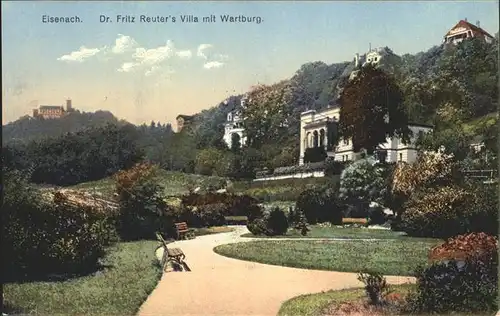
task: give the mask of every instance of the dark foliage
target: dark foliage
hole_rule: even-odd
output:
[[[118,120],[113,114],[108,111],[97,111],[94,113],[88,113],[82,112],[78,111],[71,112],[59,119],[53,119],[33,118],[29,116],[25,116],[15,121],[2,126],[2,141],[5,146],[7,144],[28,142],[32,140],[50,137],[58,137],[64,134],[77,132],[92,128],[102,127],[108,124],[121,125],[127,124],[127,122]]]
[[[4,262],[2,274],[10,279],[29,278],[40,278],[52,273],[59,274],[81,274],[95,270],[104,254],[105,247],[110,245],[116,238],[114,222],[115,216],[108,210],[98,209],[81,205],[75,205],[61,198],[55,204],[42,195],[42,193],[30,186],[25,178],[19,172],[6,172],[4,176],[4,203],[2,207],[2,220],[4,227],[2,235],[2,256],[9,259]]]
[[[370,207],[368,211],[369,223],[367,224],[372,225],[380,225],[385,223],[386,221],[386,216],[384,212],[382,207],[378,206],[374,206],[376,207]]]
[[[300,194],[296,202],[296,209],[304,213],[308,223],[313,224],[324,222],[330,222],[339,226],[342,222],[342,210],[333,193],[330,188],[324,187],[323,188],[307,189]]]
[[[412,197],[405,205],[406,210],[403,214],[398,228],[406,232],[409,236],[428,237],[447,238],[467,233],[476,232],[483,232],[493,235],[497,235],[498,229],[498,186],[479,183],[471,183],[466,188],[465,194],[460,191],[447,191],[446,189],[438,191],[430,189],[415,193]]]
[[[120,236],[123,240],[136,240],[146,238],[154,238],[156,232],[165,232],[168,226],[171,226],[173,222],[169,215],[171,211],[168,206],[163,195],[164,189],[155,179],[155,173],[156,169],[152,166],[147,164],[139,164],[128,170],[122,171],[115,176],[119,205],[120,209],[117,228]]]
[[[410,296],[408,308],[411,312],[426,313],[435,313],[458,312],[470,313],[485,312],[496,312],[498,308],[498,304],[497,300],[498,296],[498,262],[496,258],[494,261],[486,262],[478,260],[469,260],[460,262],[454,261],[437,263],[425,269],[420,268],[416,273],[417,281],[417,288],[416,292]]]
[[[277,207],[268,213],[262,212],[260,216],[250,217],[247,224],[247,227],[250,232],[255,235],[266,235],[268,236],[285,235],[288,229],[289,225],[287,218],[284,212]]]
[[[329,176],[340,175],[344,169],[346,165],[344,162],[337,161],[332,157],[327,157],[325,161],[325,176]]]
[[[284,212],[279,207],[275,207],[270,213],[267,219],[267,234],[272,236],[279,235],[285,235],[288,229],[289,225],[287,218]]]
[[[204,227],[221,226],[226,224],[225,216],[228,212],[228,206],[223,203],[215,203],[211,204],[208,204],[197,206],[186,207],[183,214],[176,221],[182,222],[186,221],[189,227],[195,227],[199,228]]]
[[[65,186],[101,179],[115,173],[119,170],[129,168],[143,158],[143,152],[136,147],[137,135],[134,125],[113,125],[109,124],[103,127],[91,128],[87,130],[47,139],[34,140],[24,145],[7,146],[4,151],[7,161],[12,167],[21,170],[31,170],[31,182]]]
[[[312,148],[307,148],[304,153],[304,163],[313,163],[320,162],[324,161],[327,157],[327,155],[326,151],[324,147],[314,147]]]
[[[404,142],[408,142],[412,132],[408,128],[408,119],[406,111],[403,105],[404,97],[394,78],[380,69],[370,66],[365,66],[360,69],[356,77],[348,82],[342,92],[339,101],[341,108],[340,114],[339,131],[342,138],[348,139],[352,139],[354,152],[358,152],[362,149],[367,150],[368,154],[372,154],[376,149],[378,145],[385,142],[387,137],[395,135],[402,138]]]

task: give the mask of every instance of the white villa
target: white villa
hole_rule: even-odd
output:
[[[327,124],[331,122],[338,122],[340,114],[340,107],[328,108],[319,112],[312,110],[301,113],[300,132],[300,152],[299,165],[304,164],[304,153],[307,148],[319,147],[323,146],[327,151],[328,156],[334,157],[336,161],[345,161],[354,160],[354,152],[352,146],[352,142],[348,140],[340,140],[338,145],[334,148],[328,148],[328,135]],[[413,133],[413,135],[409,144],[403,144],[399,138],[387,138],[386,142],[379,145],[378,150],[382,151],[387,153],[385,159],[386,162],[394,162],[398,161],[411,162],[416,160],[418,151],[415,145],[416,141],[421,134],[432,131],[432,126],[417,124],[412,124],[408,126]]]
[[[223,139],[227,146],[231,148],[233,134],[237,134],[240,139],[240,146],[246,145],[246,137],[244,134],[244,129],[242,125],[243,121],[240,110],[237,109],[227,114],[227,118],[224,125],[225,127]],[[241,107],[245,107],[246,98],[245,100],[245,96],[241,101]]]
[[[318,147],[324,146],[328,155],[338,161],[347,161],[355,159],[351,140],[340,140],[336,148],[330,148],[328,141],[328,130],[327,125],[334,123],[338,123],[340,115],[340,107],[330,107],[322,111],[318,112],[311,110],[301,113],[300,122],[300,150],[299,165],[304,164],[304,153],[307,148]],[[394,162],[399,161],[412,162],[416,160],[417,156],[417,151],[415,143],[419,136],[432,130],[431,126],[419,124],[411,124],[409,127],[413,134],[410,144],[403,144],[401,140],[397,138],[388,138],[385,143],[379,145],[378,150],[386,153],[385,158],[386,162]],[[396,56],[389,47],[380,47],[382,48],[371,49],[364,55],[355,54],[354,61],[356,69],[350,74],[349,79],[351,80],[357,75],[359,68],[369,64],[377,65],[384,59],[390,59]]]

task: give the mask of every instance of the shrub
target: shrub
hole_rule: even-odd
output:
[[[371,202],[375,202],[382,203],[386,188],[383,176],[383,169],[379,167],[376,161],[373,157],[367,158],[356,161],[350,165],[342,172],[340,181],[339,198],[340,202],[346,205],[353,206],[350,211],[356,213],[356,217],[367,217],[368,207]]]
[[[13,259],[5,262],[2,273],[10,278],[16,278],[22,275],[28,277],[37,277],[52,273],[82,273],[87,272],[97,267],[99,259],[103,256],[105,247],[111,244],[116,238],[112,212],[110,210],[72,203],[62,197],[55,203],[51,202],[50,195],[42,193],[29,185],[25,178],[17,172],[4,174],[4,203],[2,207],[2,220],[4,224],[4,229],[2,237],[2,256]]]
[[[285,235],[287,231],[289,226],[285,213],[278,207],[277,207],[271,211],[267,219],[267,234],[272,236],[277,235]]]
[[[395,213],[397,218],[400,218],[404,210],[403,206],[408,200],[412,194],[419,190],[452,185],[456,178],[454,173],[453,156],[444,154],[440,152],[425,152],[420,154],[415,162],[411,164],[404,163],[397,163],[392,173],[390,188],[390,195],[386,197],[386,201],[390,203],[390,207]]]
[[[190,227],[203,227],[220,226],[225,224],[225,219],[224,214],[227,213],[227,206],[222,203],[217,203],[213,204],[209,204],[200,206],[188,207],[185,210],[185,212],[181,219],[182,221],[186,221]]]
[[[468,215],[468,231],[473,232],[484,232],[488,234],[497,236],[499,223],[498,220],[498,209],[499,193],[497,184],[491,185],[487,185],[480,183],[474,183],[470,189],[474,193],[475,197],[474,202],[469,206]]]
[[[454,187],[438,187],[440,188],[423,190],[415,193],[405,205],[405,210],[401,219],[400,228],[410,236],[443,238],[447,238],[465,233],[469,230],[468,225],[468,215],[466,211],[470,206],[473,201],[473,194],[460,188]]]
[[[429,255],[429,260],[473,260],[492,261],[497,257],[498,251],[498,238],[484,233],[470,233],[472,234],[461,235],[447,240],[446,242],[431,249]]]
[[[259,235],[266,235],[267,233],[267,225],[266,221],[264,217],[259,217],[261,218],[256,218],[252,220],[249,219],[247,226],[248,230],[254,235],[258,236]]]
[[[322,162],[327,158],[327,154],[325,148],[323,147],[314,147],[310,148],[307,148],[304,153],[304,157],[303,159],[305,163],[311,163]]]
[[[339,162],[341,161],[337,161],[332,157],[328,157],[325,161],[325,176],[330,176],[339,175],[341,174],[345,167],[345,163]]]
[[[369,212],[369,222],[368,220],[369,225],[380,225],[385,223],[386,221],[386,214],[385,214],[383,209],[381,206],[377,205],[377,206],[370,207]]]
[[[286,234],[288,227],[288,222],[285,213],[277,207],[269,212],[264,212],[260,207],[260,216],[255,212],[254,216],[248,218],[247,228],[252,234],[257,235],[265,235],[269,236],[282,235]]]
[[[120,210],[118,225],[118,231],[122,239],[127,240],[134,240],[154,237],[155,231],[162,231],[162,225],[165,220],[163,216],[166,212],[168,208],[166,199],[163,195],[164,189],[155,179],[158,168],[153,165],[145,163],[141,163],[128,170],[121,171],[115,175],[116,190],[118,195]]]
[[[302,212],[306,218],[308,223],[313,224],[320,222],[330,222],[334,224],[341,224],[342,218],[342,212],[340,207],[334,196],[334,192],[327,187],[321,187],[323,188],[308,189],[302,192],[297,199],[296,204],[296,209]]]
[[[376,305],[381,305],[384,301],[384,297],[389,291],[389,287],[385,278],[382,274],[376,273],[372,273],[358,273],[358,281],[365,283],[365,290],[371,304]]]
[[[410,312],[423,313],[434,313],[459,312],[472,313],[488,311],[492,311],[496,312],[498,308],[497,298],[498,292],[498,262],[496,257],[495,260],[487,262],[479,260],[467,260],[461,263],[454,261],[436,263],[425,269],[419,268],[416,273],[417,281],[417,287],[416,292],[410,295],[408,301],[408,308]]]

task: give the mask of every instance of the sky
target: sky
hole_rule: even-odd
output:
[[[317,61],[333,63],[353,60],[355,53],[364,53],[370,48],[388,46],[397,54],[414,53],[426,50],[441,43],[444,35],[462,18],[474,23],[479,20],[482,28],[493,35],[499,30],[498,1],[444,2],[433,1],[411,2],[396,1],[264,2],[255,1],[251,2],[194,2],[100,1],[96,2],[2,1],[2,110],[3,124],[31,114],[39,105],[64,105],[67,98],[71,98],[74,108],[84,111],[109,110],[119,118],[137,124],[154,122],[173,123],[178,114],[193,114],[216,105],[231,95],[245,93],[256,84],[271,84],[290,77],[305,63]],[[79,23],[43,23],[44,19],[52,17],[79,17]],[[221,22],[222,15],[243,16],[252,22]],[[151,18],[161,17],[168,18],[166,22],[140,22],[141,15]],[[198,22],[181,21],[181,16],[198,17]],[[203,17],[215,16],[216,22],[203,22]]]

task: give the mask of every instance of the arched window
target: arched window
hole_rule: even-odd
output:
[[[318,131],[314,131],[313,134],[313,147],[319,147],[319,138]]]

